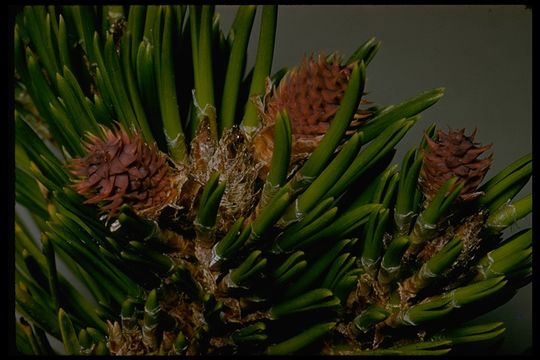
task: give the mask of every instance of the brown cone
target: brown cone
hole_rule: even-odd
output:
[[[442,131],[438,131],[438,140],[434,141],[430,137],[426,136],[427,146],[424,154],[423,165],[420,174],[420,182],[422,190],[427,199],[433,198],[441,186],[448,180],[453,177],[458,177],[458,182],[465,183],[459,197],[460,201],[468,201],[477,197],[481,193],[475,192],[477,188],[482,181],[492,162],[493,153],[488,157],[481,159],[478,157],[491,147],[491,144],[483,146],[477,146],[474,142],[474,138],[476,134],[476,129],[469,137],[464,134],[465,129],[455,130],[450,129],[447,134]]]
[[[92,134],[88,135],[88,142],[83,144],[88,154],[84,157],[72,159],[69,166],[72,174],[80,179],[72,186],[77,192],[88,198],[84,203],[99,204],[100,210],[106,213],[109,219],[116,215],[121,205],[126,204],[130,205],[135,212],[147,218],[155,218],[165,206],[173,202],[177,196],[177,190],[175,184],[176,171],[167,164],[166,156],[158,150],[156,146],[144,143],[140,135],[136,133],[132,136],[128,135],[121,125],[117,125],[113,130],[103,127],[104,140]]]
[[[264,166],[262,172],[266,175],[272,156],[273,148],[274,125],[277,114],[281,109],[285,109],[291,121],[293,140],[291,157],[293,164],[305,158],[314,150],[329,127],[331,121],[335,115],[346,90],[352,70],[352,65],[341,65],[339,57],[334,55],[332,63],[327,62],[325,56],[319,55],[316,60],[312,57],[304,59],[302,64],[288,72],[266,101],[264,109],[260,109],[263,127],[254,139],[255,155]],[[368,112],[359,110],[351,124],[352,127],[357,126],[361,120],[369,116]]]

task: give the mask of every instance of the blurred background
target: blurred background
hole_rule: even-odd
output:
[[[486,178],[491,177],[514,160],[532,151],[532,11],[522,6],[493,5],[489,6],[378,6],[352,5],[342,6],[314,5],[292,6],[279,6],[276,46],[274,52],[273,73],[284,66],[291,67],[299,63],[305,55],[337,51],[346,58],[363,42],[374,36],[382,42],[382,46],[367,70],[366,98],[380,105],[396,104],[424,90],[442,86],[446,88],[445,96],[433,107],[424,112],[421,121],[410,130],[399,145],[394,162],[399,163],[405,152],[420,141],[424,128],[435,122],[440,129],[466,128],[466,135],[478,128],[476,142],[493,143],[494,162]],[[479,348],[475,353],[520,354],[530,351],[532,344],[532,286],[528,285],[520,290],[510,302],[474,321],[477,322],[505,321],[507,329],[504,338],[497,344]],[[222,27],[226,35],[231,25],[238,6],[215,6],[221,17]],[[254,64],[260,20],[260,10],[256,16],[249,48],[248,67]],[[530,215],[507,232],[512,233],[532,225]],[[530,182],[516,198],[532,192]],[[63,346],[52,338],[53,346],[59,351]],[[73,279],[65,268],[59,268],[67,277]],[[17,205],[17,210],[24,214],[24,210]]]
[[[486,178],[491,177],[517,158],[532,151],[532,12],[524,6],[492,5],[488,6],[396,5],[383,6],[351,5],[306,5],[294,6],[280,5],[279,10],[273,71],[298,64],[305,55],[337,51],[346,58],[362,43],[373,36],[383,42],[381,48],[367,69],[366,98],[382,105],[395,104],[424,90],[442,86],[446,88],[445,95],[436,105],[422,113],[422,120],[412,128],[400,143],[394,159],[398,164],[407,150],[419,142],[424,129],[432,123],[446,131],[450,128],[466,128],[466,135],[478,128],[476,141],[484,144],[493,143],[494,162]],[[520,290],[512,300],[496,310],[476,320],[476,322],[505,321],[507,330],[501,343],[478,352],[492,351],[498,354],[518,354],[529,351],[532,344],[532,286],[528,285]],[[216,6],[224,31],[228,31],[233,21],[237,6]],[[260,17],[260,11],[255,19],[254,32],[251,38],[248,67],[254,64]],[[507,232],[511,233],[531,225],[531,215]],[[516,198],[520,198],[531,192],[531,181]]]

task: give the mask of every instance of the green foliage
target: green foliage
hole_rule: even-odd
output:
[[[65,354],[117,355],[116,345],[138,333],[147,354],[271,354],[309,353],[379,355],[433,355],[449,353],[453,345],[490,340],[505,332],[502,323],[465,326],[450,318],[473,317],[489,310],[486,305],[530,281],[532,270],[532,229],[526,229],[502,240],[502,231],[532,212],[532,194],[511,202],[530,179],[533,167],[530,153],[515,161],[479,188],[482,193],[473,203],[457,203],[462,184],[450,178],[429,202],[417,186],[426,139],[406,153],[399,167],[388,162],[399,142],[420,118],[419,113],[436,103],[443,95],[443,87],[425,91],[396,105],[368,108],[368,119],[351,129],[364,92],[367,68],[382,44],[374,38],[367,40],[343,62],[352,68],[346,91],[328,129],[313,152],[295,168],[291,168],[296,122],[286,111],[279,111],[275,121],[273,154],[267,178],[257,180],[253,193],[243,188],[242,196],[255,198],[258,202],[242,216],[227,218],[228,196],[235,190],[225,168],[218,171],[205,158],[208,174],[190,190],[194,213],[184,204],[163,204],[167,209],[156,218],[146,218],[124,203],[115,218],[105,219],[99,205],[89,205],[72,187],[69,159],[85,155],[84,140],[91,134],[102,138],[104,128],[116,122],[166,153],[174,171],[185,171],[193,160],[192,140],[207,123],[211,141],[219,146],[231,131],[252,150],[251,141],[260,126],[256,103],[266,95],[267,85],[277,86],[288,69],[271,74],[277,23],[277,6],[240,6],[230,32],[225,36],[213,5],[69,6],[27,6],[17,15],[14,32],[15,86],[15,196],[17,203],[28,210],[41,235],[35,240],[18,214],[15,220],[15,306],[20,317],[14,338],[21,354],[53,354],[47,334],[63,342]],[[254,67],[246,68],[247,51],[256,12],[262,12]],[[56,269],[61,259],[93,298],[88,299]],[[374,329],[384,336],[391,334],[381,348],[372,349]],[[467,231],[472,214],[481,218],[477,232]],[[350,325],[359,331],[343,342],[343,328]],[[425,137],[434,137],[435,125],[426,128]],[[421,342],[416,334],[426,332]],[[399,345],[388,344],[397,338]]]

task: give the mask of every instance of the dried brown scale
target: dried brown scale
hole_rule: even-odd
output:
[[[380,346],[384,341],[386,337],[385,334],[385,330],[386,328],[385,323],[380,323],[375,325],[375,329],[373,337],[372,348],[375,349],[379,348]]]
[[[189,230],[193,228],[193,223],[196,216],[196,203],[202,193],[203,189],[202,185],[192,179],[188,174],[185,181],[180,190],[180,195],[175,204],[176,208],[174,212],[175,223],[180,226],[184,230]]]
[[[223,303],[226,308],[223,314],[223,320],[228,323],[232,323],[241,324],[242,322],[242,311],[239,299],[229,297],[225,297],[220,299]]]
[[[164,331],[163,334],[163,338],[158,351],[159,354],[166,354],[170,351],[172,350],[172,346],[175,339],[177,335],[173,332],[168,331]]]
[[[358,342],[358,331],[352,322],[338,322],[330,332],[328,339],[324,341],[321,350],[321,354],[326,355],[350,355],[352,352],[361,350],[361,345],[359,340]],[[337,341],[341,345],[335,346]]]
[[[216,139],[212,136],[210,128],[208,124],[208,121],[205,117],[200,123],[196,135],[191,142],[190,153],[190,174],[194,180],[203,185],[207,182],[211,174],[211,169],[209,169],[209,163],[217,149],[218,143]]]
[[[246,323],[250,323],[262,320],[270,320],[271,316],[268,312],[264,311],[256,311],[246,314],[243,318],[243,322]]]
[[[441,250],[455,235],[453,230],[450,224],[445,232],[431,240],[427,241],[422,249],[416,256],[418,260],[422,263],[426,262],[433,256]]]
[[[190,159],[191,166],[189,170],[191,193],[196,195],[186,199],[191,199],[190,209],[194,220],[196,207],[195,199],[202,193],[202,189],[212,174],[217,171],[220,175],[219,182],[224,182],[226,186],[220,204],[216,226],[216,230],[226,234],[232,223],[242,216],[247,217],[252,211],[258,200],[259,195],[256,189],[257,176],[261,166],[254,158],[246,139],[238,127],[234,127],[226,130],[218,142],[211,136],[207,121],[203,119],[200,124],[197,135],[192,142]]]
[[[143,355],[148,352],[148,350],[142,341],[142,333],[139,328],[124,335],[122,333],[120,324],[117,322],[112,323],[107,320],[108,334],[108,344],[109,350],[112,355]]]
[[[485,213],[481,212],[468,216],[456,230],[456,235],[459,236],[463,244],[463,250],[456,260],[456,266],[465,266],[475,259],[477,251],[481,244],[482,238],[480,234],[483,229],[487,217]]]
[[[197,243],[195,246],[195,255],[197,259],[197,264],[189,264],[188,270],[189,269],[194,279],[199,282],[206,291],[214,294],[217,289],[217,280],[220,275],[219,269],[213,270],[210,269],[210,266],[212,258],[211,248],[201,246]]]
[[[427,280],[419,276],[417,272],[411,276],[407,278],[399,284],[399,294],[401,302],[407,302],[414,298],[417,294],[419,290],[423,288],[427,284]]]
[[[367,307],[367,304],[378,304],[383,305],[386,303],[388,290],[377,281],[373,277],[373,276],[367,273],[363,273],[359,278],[357,284],[356,293],[357,299],[363,299],[358,303],[360,304],[364,303],[365,305],[359,307],[356,311],[358,313],[366,307]]]
[[[120,326],[116,321],[113,326],[109,327],[109,348],[111,355],[123,356],[152,355],[162,354],[165,355],[170,353],[172,356],[172,345],[176,336],[175,332],[163,331],[160,341],[160,345],[157,349],[146,346],[143,341],[143,335],[140,327],[138,327],[129,333],[117,338],[116,333],[120,330]],[[115,340],[111,340],[114,336]]]
[[[485,151],[491,148],[491,144],[483,146],[479,146],[474,141],[476,130],[469,136],[464,135],[465,129],[456,130],[451,128],[447,133],[438,130],[438,140],[434,140],[426,135],[425,137],[427,144],[424,154],[423,165],[420,172],[420,184],[423,192],[428,200],[432,199],[443,184],[452,177],[458,177],[458,182],[465,184],[459,196],[459,201],[469,201],[474,199],[480,195],[476,190],[486,174],[492,162],[492,154],[482,159],[479,158]]]
[[[241,216],[248,217],[253,210],[259,199],[260,194],[257,188],[257,176],[261,166],[254,158],[245,138],[237,127],[225,131],[219,142],[219,145],[210,162],[210,169],[220,173],[220,181],[225,182],[226,186],[220,204],[216,228],[219,232],[226,233],[231,225]]]
[[[446,279],[446,285],[442,288],[446,291],[458,287],[467,280],[472,278],[475,274],[475,269],[471,268],[470,264],[477,258],[480,249],[483,245],[487,245],[485,240],[482,236],[482,232],[484,229],[485,222],[487,217],[485,213],[479,212],[466,218],[456,230],[456,235],[462,239],[463,247],[462,251],[452,266],[444,275]]]
[[[170,230],[165,229],[161,230],[161,234],[160,234],[162,242],[173,249],[176,250],[175,253],[182,257],[193,256],[194,252],[194,242],[190,239],[186,238],[183,236],[175,232]]]
[[[119,323],[117,322],[112,323],[109,319],[107,322],[108,338],[108,346],[111,353],[114,354],[118,353],[123,345],[124,341],[121,329]]]
[[[357,345],[359,341],[355,341],[358,336],[358,331],[354,325],[353,323],[341,323],[336,326],[335,331],[339,333],[347,339],[348,339],[350,344]]]
[[[234,346],[234,342],[229,338],[231,337],[213,337],[210,341],[209,343],[211,347],[218,348],[220,348]]]
[[[160,302],[160,306],[163,310],[176,319],[179,325],[179,328],[188,340],[196,338],[198,331],[206,326],[207,324],[204,318],[203,307],[199,302],[188,301],[184,294],[179,294],[173,291],[169,291],[168,296],[164,296],[164,300]],[[195,350],[191,340],[188,348],[188,352],[192,352]]]

